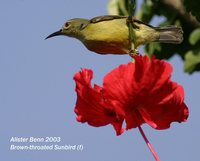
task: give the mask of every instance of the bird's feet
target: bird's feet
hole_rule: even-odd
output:
[[[135,55],[141,55],[137,49],[131,49],[129,52],[129,56],[132,58],[134,58]]]

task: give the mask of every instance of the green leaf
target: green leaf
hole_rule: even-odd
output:
[[[109,16],[110,15],[119,15],[119,9],[118,4],[118,0],[110,0],[108,3],[107,8]]]
[[[195,45],[200,39],[200,28],[198,28],[193,31],[192,32],[190,35],[189,40],[190,44]]]
[[[200,51],[197,51],[197,53],[194,51],[191,50],[187,52],[185,56],[184,70],[185,72],[192,73],[196,70],[200,70]]]
[[[131,8],[132,12],[131,16],[132,14],[133,16],[136,4],[135,0],[109,0],[107,8],[108,8],[108,13],[111,15],[117,15],[128,16],[129,14],[129,7]]]
[[[151,0],[145,0],[142,5],[140,10],[138,12],[136,16],[137,18],[138,19],[146,23],[149,23],[153,16],[154,12],[154,5]]]
[[[146,44],[145,52],[149,53],[147,54],[151,56],[152,55],[160,52],[161,51],[161,47],[160,43],[153,42],[155,43],[151,43],[147,45]]]

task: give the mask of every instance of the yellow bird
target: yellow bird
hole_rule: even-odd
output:
[[[131,23],[134,37],[134,46],[136,50],[140,45],[156,41],[163,43],[171,43],[178,44],[183,41],[183,32],[181,27],[172,26],[166,27],[154,27],[150,25],[144,23],[138,20],[133,17],[120,16],[112,15],[108,15],[106,16],[101,16],[93,18],[91,20],[79,18],[75,18],[68,21],[63,25],[62,29],[49,35],[46,39],[56,36],[61,35],[73,37],[79,40],[86,46],[88,50],[95,52],[99,54],[129,54],[132,52],[131,45],[131,39],[130,39],[128,23]]]

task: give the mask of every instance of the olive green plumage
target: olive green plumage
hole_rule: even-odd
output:
[[[94,52],[101,54],[130,54],[131,47],[131,43],[129,34],[128,21],[130,22],[130,18],[123,16],[115,16],[110,15],[106,16],[102,16],[96,17],[90,20],[86,19],[78,18],[72,19],[68,21],[63,25],[62,29],[48,36],[46,39],[54,36],[63,35],[76,38],[80,40],[88,49]],[[146,24],[132,17],[131,22],[133,27],[134,39],[134,45],[136,49],[141,45],[152,42],[157,41],[164,43],[181,43],[183,39],[183,32],[181,28],[173,26],[167,27],[154,27]]]

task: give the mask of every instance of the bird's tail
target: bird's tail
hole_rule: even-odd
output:
[[[169,43],[178,44],[182,42],[183,40],[183,31],[181,27],[171,26],[167,27],[157,27],[154,29],[160,33],[159,39],[157,41],[161,42],[162,43]]]

